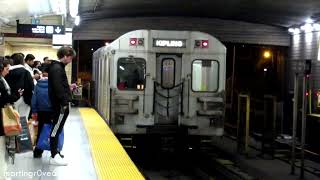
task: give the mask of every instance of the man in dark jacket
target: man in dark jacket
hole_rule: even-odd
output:
[[[69,114],[69,108],[71,100],[71,94],[65,70],[65,66],[71,62],[76,55],[75,51],[70,47],[62,47],[58,50],[57,55],[60,61],[53,61],[50,65],[48,75],[48,87],[49,97],[51,101],[53,110],[53,128],[51,132],[50,139],[51,145],[50,143],[51,153],[50,164],[55,165],[67,165],[67,162],[63,158],[63,157],[58,150],[57,146],[58,144],[58,137],[62,130],[66,120]]]

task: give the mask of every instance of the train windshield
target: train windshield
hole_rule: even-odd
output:
[[[207,92],[214,92],[218,91],[219,71],[219,65],[218,61],[214,60],[194,60],[192,64],[192,90],[194,91]]]
[[[174,87],[175,83],[175,60],[171,58],[165,58],[167,59],[163,59],[162,64],[162,78],[161,76],[162,86],[165,88],[170,88]]]
[[[145,73],[146,61],[141,58],[137,58],[130,57],[126,58],[119,58],[118,60],[117,75],[117,86],[119,90],[144,90],[145,80]]]

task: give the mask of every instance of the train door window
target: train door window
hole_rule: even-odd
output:
[[[174,87],[175,83],[175,60],[171,58],[166,58],[162,60],[162,66],[161,81],[162,87],[166,88],[170,88]]]
[[[145,82],[146,61],[141,58],[137,58],[129,57],[127,58],[119,58],[118,60],[117,73],[117,86],[119,90],[144,90]]]
[[[207,92],[215,92],[218,90],[219,74],[219,62],[215,60],[194,60],[192,64],[192,90],[194,91]]]

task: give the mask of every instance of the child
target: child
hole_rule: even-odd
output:
[[[44,64],[42,66],[42,77],[38,82],[35,87],[33,96],[32,97],[32,116],[34,120],[38,121],[38,130],[36,142],[35,144],[37,144],[42,129],[44,124],[46,124],[51,123],[52,115],[52,107],[48,94],[48,66],[50,65]],[[39,149],[36,146],[33,153],[33,158],[41,158],[42,156],[43,150]]]

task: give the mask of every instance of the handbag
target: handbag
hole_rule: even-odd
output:
[[[50,150],[50,137],[51,131],[53,127],[54,126],[50,123],[51,124],[44,124],[40,133],[39,139],[36,146],[38,149],[45,150]],[[63,147],[64,141],[64,131],[63,128],[60,134],[59,133],[58,142],[58,151],[61,151]]]
[[[14,110],[12,105],[6,105],[5,107],[1,109],[2,113],[2,115],[4,134],[7,136],[13,136],[21,134],[22,130],[22,128],[20,122],[20,118],[19,113],[15,110]]]

